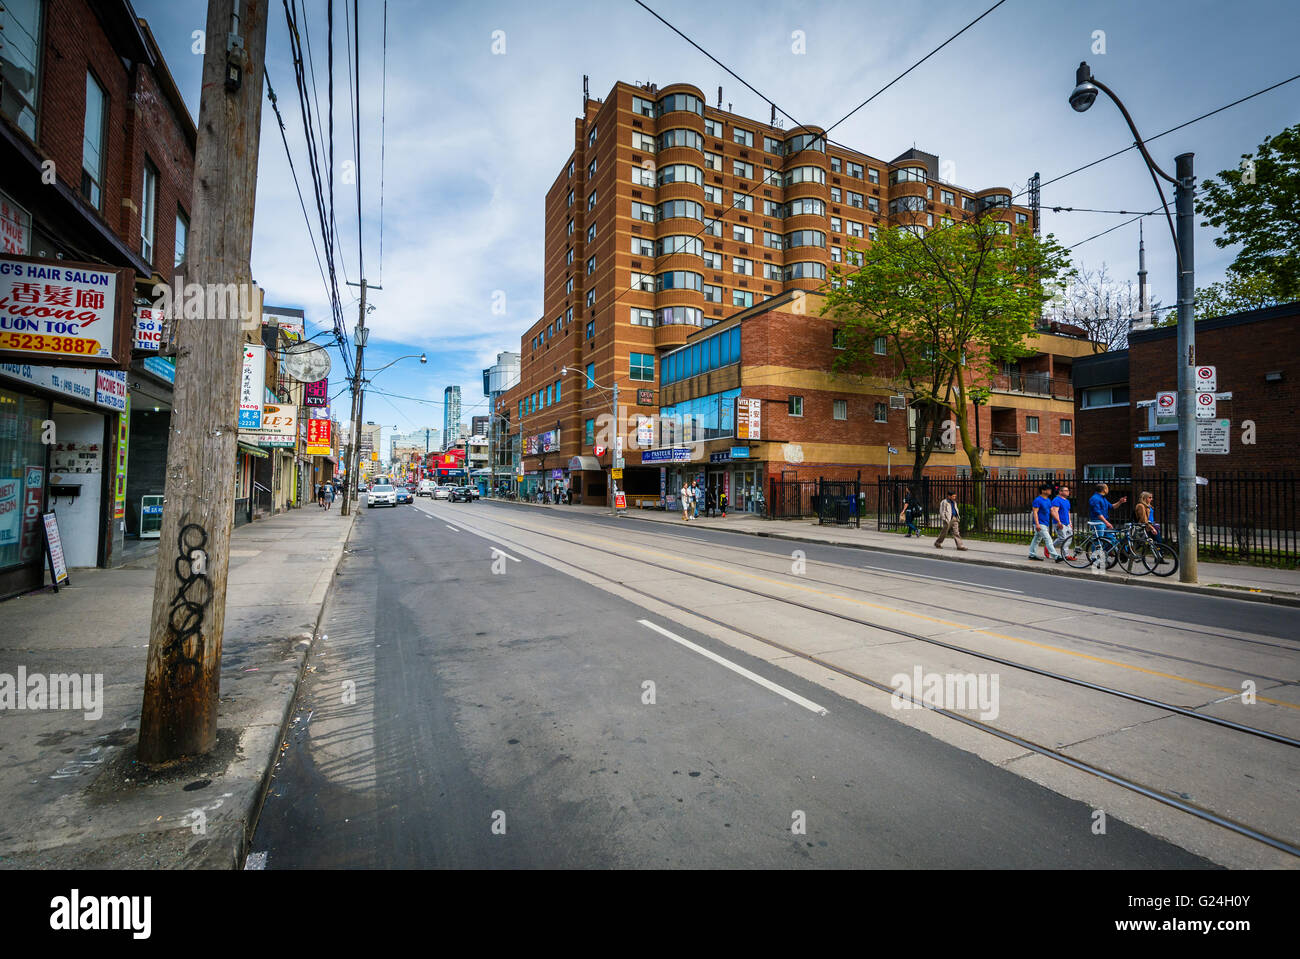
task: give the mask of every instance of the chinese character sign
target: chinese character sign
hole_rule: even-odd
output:
[[[240,383],[240,400],[238,428],[242,430],[260,430],[262,423],[263,404],[265,388],[265,346],[261,344],[245,344],[242,355],[242,369]]]
[[[65,261],[49,262],[0,255],[0,350],[39,356],[43,358],[64,357],[96,360],[113,359],[118,318],[119,271],[98,269],[91,265],[72,264]]]
[[[311,419],[306,422],[307,431],[306,446],[306,455],[331,455],[332,451],[331,436],[331,421],[327,419]]]
[[[304,385],[304,405],[308,407],[328,407],[328,380],[323,379]]]

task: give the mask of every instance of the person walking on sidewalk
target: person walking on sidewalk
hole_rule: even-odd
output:
[[[681,501],[683,512],[683,520],[689,522],[691,509],[691,487],[684,479],[681,491]]]
[[[705,490],[705,498],[706,516],[712,518],[716,509],[716,497],[714,487],[710,486]]]
[[[726,518],[728,505],[728,495],[725,489],[720,491],[719,498],[719,504],[720,514],[722,518]]]
[[[1056,549],[1063,554],[1065,542],[1072,536],[1072,523],[1070,501],[1070,488],[1067,484],[1061,486],[1052,500],[1052,504],[1056,509],[1056,517],[1057,521],[1053,543]]]
[[[699,512],[701,496],[701,490],[696,479],[691,485],[692,519],[699,519]]]
[[[1039,542],[1043,543],[1044,548],[1056,562],[1061,562],[1063,557],[1053,543],[1050,530],[1057,521],[1058,509],[1053,503],[1050,484],[1042,484],[1039,488],[1039,494],[1031,504],[1030,517],[1035,531],[1029,547],[1028,560],[1041,561],[1035,554],[1035,549]]]
[[[331,509],[335,496],[333,484],[324,484],[322,488],[324,507],[327,511]]]
[[[935,548],[942,549],[943,540],[949,536],[953,538],[959,551],[966,551],[960,533],[960,514],[956,499],[956,490],[950,490],[940,504],[940,533],[934,544]]]
[[[1092,521],[1102,522],[1107,529],[1113,529],[1113,525],[1109,519],[1109,512],[1115,506],[1121,505],[1127,501],[1127,497],[1122,497],[1113,504],[1107,499],[1108,489],[1108,484],[1102,482],[1097,485],[1096,491],[1089,500],[1089,507]]]
[[[910,487],[904,487],[903,504],[900,519],[906,523],[907,531],[905,538],[915,537],[920,538],[921,534],[915,522],[921,514],[922,510]]]

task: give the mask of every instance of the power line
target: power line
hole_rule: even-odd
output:
[[[1094,239],[1098,238],[1139,220],[1146,216],[1150,216],[1164,213],[1164,208],[1162,205],[1147,213],[1140,214],[1130,219],[1120,223],[1110,228],[1078,242],[1065,249],[1072,250]]]
[[[380,194],[379,251],[379,263],[380,283],[382,286],[383,268],[384,210],[384,179],[386,148],[386,116],[387,38],[387,24],[388,0],[385,0],[383,18],[383,50],[382,73],[381,112],[381,171]]]

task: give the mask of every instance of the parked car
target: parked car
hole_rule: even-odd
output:
[[[471,485],[469,488],[474,499],[479,499],[481,496],[481,491],[477,485]]]
[[[461,486],[453,488],[450,494],[450,498],[451,502],[473,502],[474,496],[470,487]]]
[[[433,499],[450,499],[451,497],[452,487],[443,485],[441,485],[434,488],[431,495]]]
[[[435,481],[428,479],[424,479],[419,482],[416,492],[420,496],[432,496],[434,489],[438,486]]]
[[[398,502],[396,487],[388,484],[377,484],[369,489],[367,497],[367,507],[372,508],[378,505],[396,506]]]
[[[405,487],[396,487],[396,504],[411,504],[414,500],[413,494]]]

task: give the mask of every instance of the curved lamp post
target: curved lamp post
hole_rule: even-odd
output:
[[[1178,509],[1179,580],[1186,583],[1197,583],[1196,472],[1196,446],[1194,373],[1196,365],[1194,319],[1194,194],[1193,153],[1183,153],[1176,157],[1176,177],[1171,177],[1154,162],[1127,109],[1111,89],[1093,76],[1087,63],[1082,61],[1076,73],[1076,85],[1069,98],[1072,108],[1081,113],[1087,111],[1096,100],[1099,92],[1105,93],[1117,106],[1127,122],[1159,193],[1174,243],[1177,262],[1177,281]],[[1171,219],[1160,178],[1174,185],[1177,227]]]
[[[619,467],[621,460],[620,453],[621,449],[619,441],[619,404],[618,400],[619,388],[616,380],[611,389],[599,385],[583,371],[583,377],[586,385],[596,388],[611,396],[611,405],[615,435],[615,443],[611,450],[611,471],[607,491],[611,515],[618,516],[614,498],[616,483],[613,476],[613,469]],[[566,365],[561,371],[562,377],[567,377],[568,369]]]

